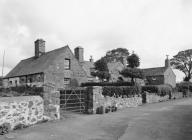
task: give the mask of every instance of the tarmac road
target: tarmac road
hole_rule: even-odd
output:
[[[124,110],[106,114],[102,115],[78,115],[74,114],[70,115],[66,119],[54,122],[50,122],[36,125],[22,130],[18,130],[4,136],[0,136],[0,140],[5,140],[9,139],[18,140],[192,140],[192,98],[187,98],[185,99],[175,100],[161,103],[149,104],[143,105],[136,108],[129,108]]]

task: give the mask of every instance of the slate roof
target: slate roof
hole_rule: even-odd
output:
[[[165,74],[165,71],[168,69],[165,67],[154,67],[156,68],[152,68],[142,69],[144,73],[145,76],[160,76]]]
[[[35,56],[27,59],[25,59],[19,62],[19,64],[17,64],[15,68],[10,71],[4,78],[8,78],[31,74],[40,73],[44,72],[53,61],[56,57],[65,51],[65,49],[69,48],[70,47],[67,46],[63,47],[56,49],[52,51],[47,52],[41,56],[37,58]]]

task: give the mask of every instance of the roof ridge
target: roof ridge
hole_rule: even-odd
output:
[[[41,55],[43,56],[51,53],[57,51],[61,49],[64,49],[69,46],[68,45],[61,47],[47,52],[44,53],[46,54]],[[22,61],[25,61],[36,57],[34,56],[24,59],[20,60]],[[41,58],[41,56],[39,57],[37,58]]]

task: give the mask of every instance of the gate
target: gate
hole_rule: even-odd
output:
[[[66,89],[60,90],[60,108],[62,111],[82,113],[85,112],[86,107],[84,106],[86,106],[85,102],[86,94],[86,89],[84,88],[68,88]]]

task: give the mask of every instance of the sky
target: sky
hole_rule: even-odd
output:
[[[46,40],[46,52],[67,45],[73,50],[76,46],[83,46],[85,54],[85,59],[89,60],[90,54],[96,60],[105,55],[106,51],[121,47],[128,49],[130,53],[133,51],[138,54],[141,60],[141,68],[157,67],[164,66],[164,62],[167,54],[171,58],[180,51],[192,48],[192,1],[190,0],[0,0],[0,72],[2,68],[4,49],[5,51],[5,58],[4,75],[6,75],[17,63],[23,59],[30,57],[34,55],[34,41],[39,38]],[[174,70],[177,77],[177,81],[181,81],[184,75],[181,72]]]

